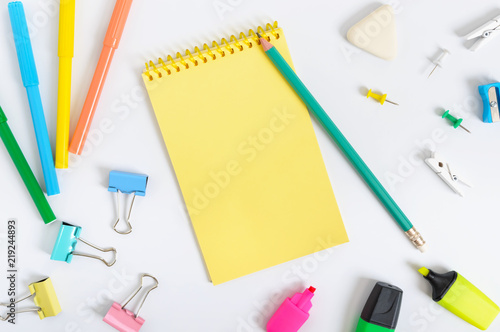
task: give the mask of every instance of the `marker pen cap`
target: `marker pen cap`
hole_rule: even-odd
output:
[[[310,287],[302,293],[297,293],[291,298],[287,298],[282,304],[273,316],[272,316],[267,325],[267,332],[297,332],[307,320],[309,317],[309,313],[308,313],[312,306],[311,300],[316,289],[314,287]]]
[[[385,332],[394,331],[397,324],[402,302],[403,291],[399,288],[390,284],[381,282],[377,282],[372,291],[364,307],[355,332]]]
[[[424,267],[418,270],[432,286],[432,297],[434,301],[472,325],[482,330],[486,330],[500,312],[500,308],[482,292],[458,273],[453,271],[442,274],[437,273]]]

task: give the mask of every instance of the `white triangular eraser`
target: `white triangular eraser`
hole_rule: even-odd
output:
[[[393,60],[397,55],[397,40],[394,10],[390,5],[383,5],[374,11],[349,29],[347,36],[348,41],[359,48],[385,60]]]

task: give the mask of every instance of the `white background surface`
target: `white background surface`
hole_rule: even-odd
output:
[[[146,1],[134,2],[122,41],[113,64],[94,120],[92,137],[82,158],[72,157],[70,170],[58,172],[62,194],[48,199],[60,221],[45,227],[4,148],[0,143],[0,229],[5,233],[7,217],[19,219],[19,291],[24,295],[30,282],[51,276],[64,312],[41,322],[35,313],[19,315],[16,327],[3,323],[2,330],[37,331],[114,331],[101,320],[113,301],[122,302],[136,287],[140,273],[147,272],[157,276],[162,285],[151,293],[140,314],[147,320],[141,331],[262,331],[265,323],[284,298],[313,284],[317,289],[310,318],[301,332],[353,331],[367,297],[376,281],[387,281],[404,289],[404,300],[397,330],[406,332],[475,331],[473,327],[431,302],[429,285],[415,272],[422,264],[441,272],[455,269],[500,303],[498,252],[500,228],[498,206],[500,179],[500,125],[481,123],[482,107],[476,85],[500,81],[500,38],[475,53],[468,51],[462,36],[500,13],[500,7],[493,1],[392,1],[397,15],[399,56],[389,63],[357,50],[344,40],[348,28],[379,5],[372,1],[250,1],[246,0],[194,1]],[[140,75],[144,62],[252,28],[277,19],[284,29],[297,72],[428,242],[430,252],[419,254],[321,129],[316,125],[318,138],[351,242],[331,250],[324,261],[309,256],[214,287],[208,280],[201,257],[166,150]],[[38,179],[43,179],[25,91],[22,84],[5,0],[0,8],[0,59],[2,66],[0,102],[9,119],[9,123]],[[99,54],[115,1],[77,0],[76,37],[73,84],[72,126],[74,130]],[[54,148],[56,123],[58,0],[25,0],[25,8],[32,30],[32,42],[38,69],[43,102]],[[108,172],[115,169],[149,174],[150,179],[146,197],[137,197],[134,213],[134,232],[126,237],[115,233],[110,228],[115,219],[114,198],[107,190]],[[83,226],[82,237],[96,244],[118,248],[118,262],[110,269],[98,261],[76,257],[70,265],[48,259],[62,220]],[[428,151],[418,143],[437,135],[441,137],[434,145],[474,186],[463,199],[451,191],[423,162],[410,167],[402,160],[423,160]],[[461,116],[472,135],[452,127],[437,114],[445,108]],[[426,78],[440,46],[452,51],[445,68]],[[380,105],[362,96],[363,88],[378,90],[402,106]],[[5,241],[0,252],[0,300],[7,299],[7,283],[1,272],[6,270]],[[500,331],[500,319],[495,320],[489,331]],[[391,175],[400,177],[396,185],[387,180]],[[215,6],[226,4],[226,11],[218,12]],[[88,250],[81,242],[78,249]]]

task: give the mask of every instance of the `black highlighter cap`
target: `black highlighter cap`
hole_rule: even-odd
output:
[[[372,291],[363,309],[361,316],[362,319],[369,323],[387,328],[393,330],[396,328],[402,301],[403,291],[399,288],[390,284],[381,282],[377,282]]]
[[[453,271],[448,272],[443,274],[437,273],[429,269],[428,270],[428,274],[424,278],[431,284],[432,288],[432,299],[437,302],[443,299],[443,298],[447,293],[451,287],[455,282],[457,278],[457,272]]]

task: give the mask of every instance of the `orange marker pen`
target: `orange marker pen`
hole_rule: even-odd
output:
[[[84,146],[97,106],[114,54],[119,44],[132,3],[132,0],[117,0],[108,28],[104,41],[104,45],[87,95],[77,126],[69,147],[69,152],[80,155]]]

